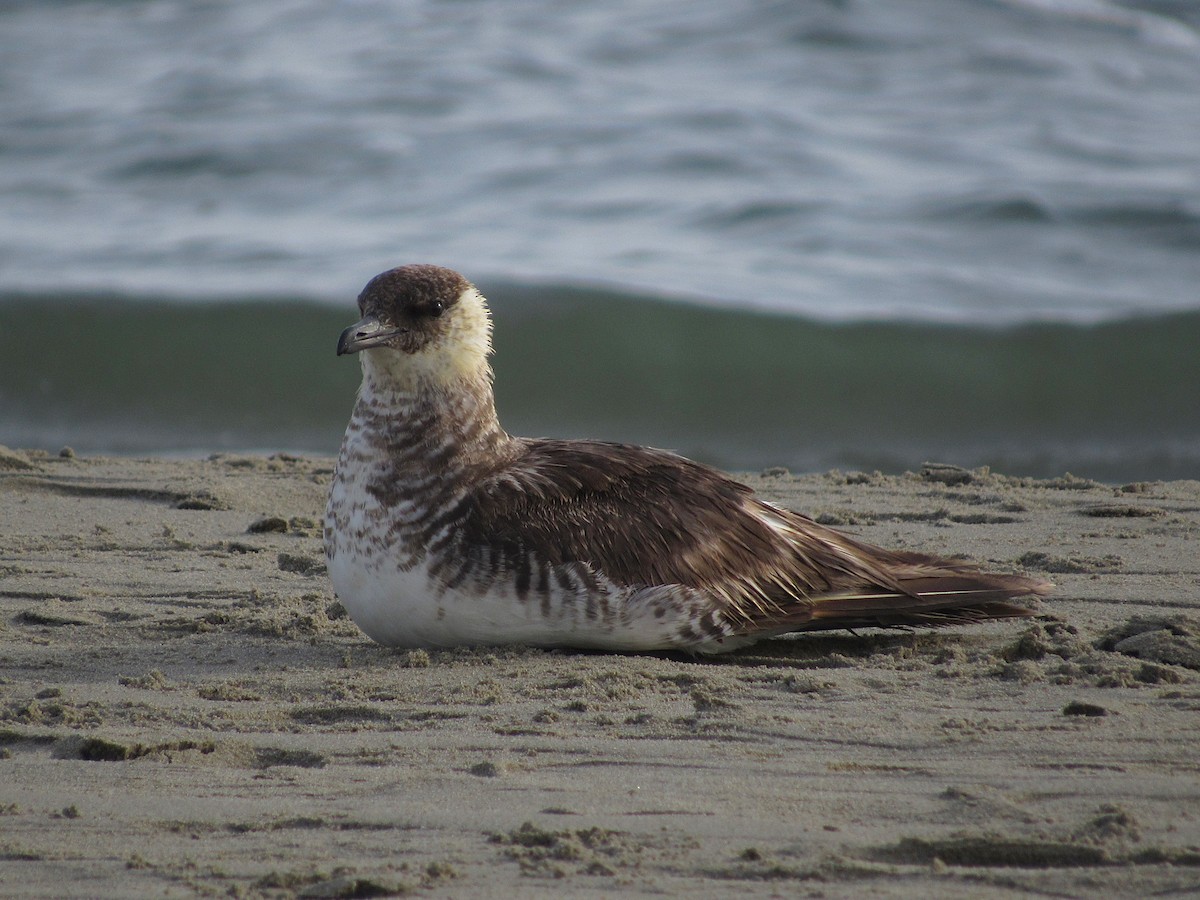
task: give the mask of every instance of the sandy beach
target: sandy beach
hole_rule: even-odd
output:
[[[1058,588],[1033,619],[934,632],[835,633],[776,640],[719,659],[605,655],[509,648],[395,652],[371,644],[345,615],[326,578],[319,531],[332,459],[220,456],[205,460],[116,459],[2,450],[0,473],[0,891],[5,897],[360,897],[411,894],[430,897],[785,896],[1140,896],[1200,891],[1200,481],[1107,485],[1071,477],[1036,480],[937,466],[899,476],[839,472],[795,477],[781,470],[743,477],[766,497],[881,544],[973,558],[995,568],[1046,575]]]

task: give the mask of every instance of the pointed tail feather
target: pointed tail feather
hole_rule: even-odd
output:
[[[1021,576],[962,571],[907,579],[899,582],[903,592],[870,589],[857,592],[842,592],[814,598],[808,620],[794,624],[794,630],[803,631],[872,627],[941,627],[1003,618],[1026,617],[1035,614],[1033,609],[1007,601],[1029,596],[1040,597],[1049,593],[1054,585],[1043,580]]]

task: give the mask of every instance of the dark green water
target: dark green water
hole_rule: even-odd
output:
[[[831,467],[902,470],[931,459],[1037,476],[1068,472],[1113,481],[1200,477],[1200,313],[1128,319],[1098,325],[1034,324],[1002,329],[895,323],[826,324],[803,319],[708,309],[592,290],[495,286],[489,290],[496,316],[496,389],[501,419],[512,433],[605,438],[653,443],[735,470],[781,465],[803,472]],[[0,298],[0,443],[53,450],[68,444],[81,453],[203,453],[226,450],[336,452],[360,374],[354,360],[334,356],[336,337],[356,317],[354,309],[269,300],[202,304],[109,298],[24,297]]]

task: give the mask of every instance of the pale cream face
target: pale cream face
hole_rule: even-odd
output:
[[[491,354],[491,317],[484,298],[474,287],[468,287],[435,323],[427,339],[411,350],[382,346],[364,350],[360,354],[365,380],[376,386],[410,392],[422,387],[449,387],[462,382],[492,377],[487,357]]]

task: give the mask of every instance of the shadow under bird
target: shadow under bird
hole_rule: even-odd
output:
[[[498,423],[492,390],[490,313],[480,291],[455,271],[431,265],[406,265],[372,278],[357,299],[362,319],[341,333],[337,354],[360,354],[363,378],[333,476],[324,529],[325,549],[334,590],[354,621],[375,641],[400,648],[509,643],[632,652],[670,649],[717,654],[784,633],[841,628],[950,625],[1031,614],[1012,600],[1049,593],[1050,583],[1021,575],[988,573],[961,562],[876,547],[757,498],[749,488],[713,469],[665,451],[620,443],[513,437]]]

